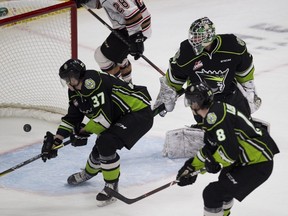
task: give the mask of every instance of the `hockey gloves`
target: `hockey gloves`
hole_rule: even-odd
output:
[[[42,149],[41,151],[42,155],[42,157],[41,155],[43,161],[46,162],[47,159],[55,158],[57,155],[57,146],[61,145],[62,141],[63,140],[57,139],[59,138],[54,139],[54,135],[50,132],[48,131],[47,130],[46,135],[44,138]]]
[[[146,37],[143,36],[142,32],[138,31],[140,32],[138,32],[134,34],[129,37],[130,44],[129,51],[132,56],[134,56],[134,59],[137,60],[140,58],[144,51],[144,42],[146,38]]]
[[[88,133],[82,133],[80,134],[72,134],[70,135],[71,145],[75,147],[82,146],[86,145],[89,137],[90,137],[90,134]]]
[[[75,147],[82,146],[86,145],[89,137],[90,137],[91,133],[89,133],[84,130],[85,125],[84,123],[80,123],[74,128],[74,132],[76,133],[70,135],[71,145]]]
[[[218,173],[221,169],[222,168],[220,164],[217,162],[215,160],[212,154],[212,152],[215,152],[210,150],[208,146],[210,145],[205,145],[202,149],[203,154],[206,156],[205,163],[205,168],[208,173],[214,173],[212,174]]]
[[[215,161],[216,160],[212,157],[207,157],[205,161],[205,165],[206,171],[210,173],[214,173],[214,174],[219,172],[221,169],[221,165]]]
[[[195,169],[191,164],[194,158],[193,157],[189,159],[188,159],[183,166],[178,172],[176,179],[178,182],[177,184],[180,186],[184,186],[192,184],[196,181],[197,177],[197,175],[191,175],[195,170]]]

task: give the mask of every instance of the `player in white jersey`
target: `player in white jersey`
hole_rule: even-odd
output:
[[[107,37],[103,44],[96,49],[94,57],[101,70],[117,76],[122,77],[124,81],[131,82],[132,78],[131,74],[132,70],[131,64],[127,57],[130,53],[134,58],[136,60],[140,58],[144,51],[144,41],[151,36],[151,16],[144,3],[142,0],[75,0],[79,8],[82,4],[86,4],[89,8],[96,8],[98,9],[103,8],[106,12],[112,24],[112,28],[123,38],[131,45],[128,46],[113,32]]]

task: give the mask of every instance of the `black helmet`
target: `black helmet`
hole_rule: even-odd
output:
[[[185,105],[187,106],[191,106],[193,102],[194,103],[197,103],[199,108],[200,109],[205,108],[209,108],[211,104],[213,101],[214,96],[213,92],[209,86],[205,83],[203,82],[199,82],[201,83],[192,84],[187,87],[185,93]]]
[[[86,67],[84,63],[78,59],[70,59],[64,63],[60,68],[59,70],[59,74],[60,78],[66,81],[67,82],[69,82],[72,77],[78,80],[79,80],[84,76],[86,69]]]

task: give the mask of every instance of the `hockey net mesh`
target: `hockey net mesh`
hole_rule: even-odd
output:
[[[76,28],[73,23],[72,15],[76,17],[74,4],[69,1],[43,0],[25,0],[15,1],[12,0],[1,2],[0,6],[8,9],[8,15],[0,18],[1,51],[0,70],[1,83],[0,108],[0,116],[21,116],[37,118],[49,120],[59,119],[67,110],[68,105],[67,88],[61,85],[58,74],[59,68],[65,61],[77,55],[77,51],[72,51],[72,28]],[[73,49],[78,49],[75,45]]]

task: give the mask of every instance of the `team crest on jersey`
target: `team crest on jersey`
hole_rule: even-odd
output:
[[[203,65],[203,64],[201,60],[197,61],[196,61],[194,65],[193,70],[196,70],[204,66]]]
[[[209,70],[207,71],[203,69],[201,71],[197,71],[195,72],[201,82],[206,82],[211,88],[214,94],[223,92],[225,87],[225,81],[227,76],[229,72],[229,68],[228,68],[224,71],[221,70],[217,71],[213,71]]]
[[[94,89],[96,85],[95,86],[95,81],[93,79],[89,78],[90,79],[86,79],[84,85],[87,89]]]
[[[209,125],[210,124],[215,124],[216,120],[217,122],[217,117],[215,113],[213,111],[212,113],[208,113],[206,118]]]

